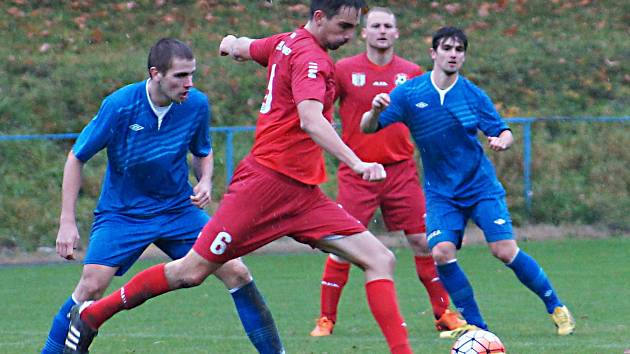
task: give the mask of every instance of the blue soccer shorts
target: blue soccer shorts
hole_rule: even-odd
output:
[[[209,217],[202,209],[192,206],[181,211],[150,217],[134,217],[117,214],[103,213],[95,216],[84,264],[96,264],[119,268],[115,275],[121,276],[133,265],[147,247],[152,243],[174,260],[183,257],[192,247],[204,225],[209,221]]]
[[[483,232],[487,242],[491,243],[496,241],[513,239],[512,223],[504,196],[491,196],[466,204],[444,198],[433,196],[427,197],[427,239],[430,249],[440,242],[448,241],[455,244],[457,249],[461,248],[465,228],[469,219],[473,220]]]

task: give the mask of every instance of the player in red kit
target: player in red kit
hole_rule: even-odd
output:
[[[388,178],[382,183],[372,183],[362,180],[348,165],[341,163],[338,170],[338,203],[367,227],[376,209],[380,206],[387,229],[391,231],[403,231],[414,253],[416,271],[429,296],[435,318],[435,325],[438,330],[452,330],[467,324],[449,309],[449,298],[439,279],[426,239],[424,218],[425,203],[414,157],[414,150],[407,127],[401,123],[392,125],[372,135],[363,134],[360,130],[360,123],[363,113],[371,108],[372,97],[388,91],[423,72],[419,66],[394,54],[394,44],[399,35],[394,14],[388,8],[376,7],[371,9],[366,16],[362,36],[366,42],[366,52],[340,60],[334,67],[340,106],[339,112],[343,130],[342,139],[363,161],[373,161],[383,164]],[[337,320],[337,309],[343,288],[348,280],[351,263],[331,253],[326,261],[321,283],[321,300],[320,315],[310,336],[325,336],[330,335]]]
[[[392,253],[358,221],[326,196],[317,185],[326,179],[322,148],[344,162],[366,181],[381,181],[387,176],[381,164],[363,162],[343,142],[331,125],[333,104],[335,96],[334,66],[326,50],[336,49],[352,39],[365,4],[363,0],[312,0],[309,22],[301,29],[256,40],[245,37],[225,36],[220,45],[220,52],[237,60],[253,60],[268,68],[268,85],[258,118],[254,145],[250,154],[238,166],[228,189],[211,221],[207,223],[192,250],[180,260],[152,267],[138,274],[117,292],[72,313],[70,332],[79,337],[80,348],[87,349],[98,328],[108,319],[121,310],[134,308],[148,299],[175,289],[199,285],[225,262],[246,254],[285,235],[323,250],[340,255],[364,270],[368,304],[386,339],[391,353],[411,353],[406,327],[398,306],[393,277],[395,259]]]

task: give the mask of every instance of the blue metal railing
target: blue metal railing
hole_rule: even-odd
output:
[[[561,117],[535,118],[517,117],[504,119],[508,123],[519,124],[523,126],[523,178],[524,186],[523,194],[525,202],[525,208],[528,213],[531,209],[533,194],[531,179],[532,171],[532,124],[536,122],[549,121],[593,122],[630,122],[630,116],[624,117]],[[255,131],[255,126],[222,126],[222,127],[210,127],[210,133],[221,133],[226,135],[225,146],[225,163],[226,187],[230,182],[232,177],[234,166],[234,148],[233,144],[234,134],[240,132]],[[30,140],[52,140],[75,139],[78,137],[79,133],[63,133],[61,134],[44,134],[22,135],[0,135],[0,142],[5,141]]]
[[[523,190],[523,195],[525,203],[525,209],[528,214],[531,211],[533,195],[532,182],[531,184],[532,161],[532,124],[536,122],[562,121],[581,122],[630,122],[630,116],[623,117],[559,117],[537,118],[529,118],[521,117],[507,118],[504,120],[508,123],[522,124],[523,128],[523,181],[524,185]]]

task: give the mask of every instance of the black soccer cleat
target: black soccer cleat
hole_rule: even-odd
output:
[[[88,354],[90,345],[98,333],[98,331],[93,329],[81,319],[80,314],[81,310],[89,305],[92,301],[73,306],[70,313],[70,324],[64,348],[63,354]]]

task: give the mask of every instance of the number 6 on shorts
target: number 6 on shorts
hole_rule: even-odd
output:
[[[210,251],[214,254],[218,255],[222,255],[226,250],[228,245],[232,240],[232,236],[229,233],[225,232],[219,232],[212,243],[210,247]]]

